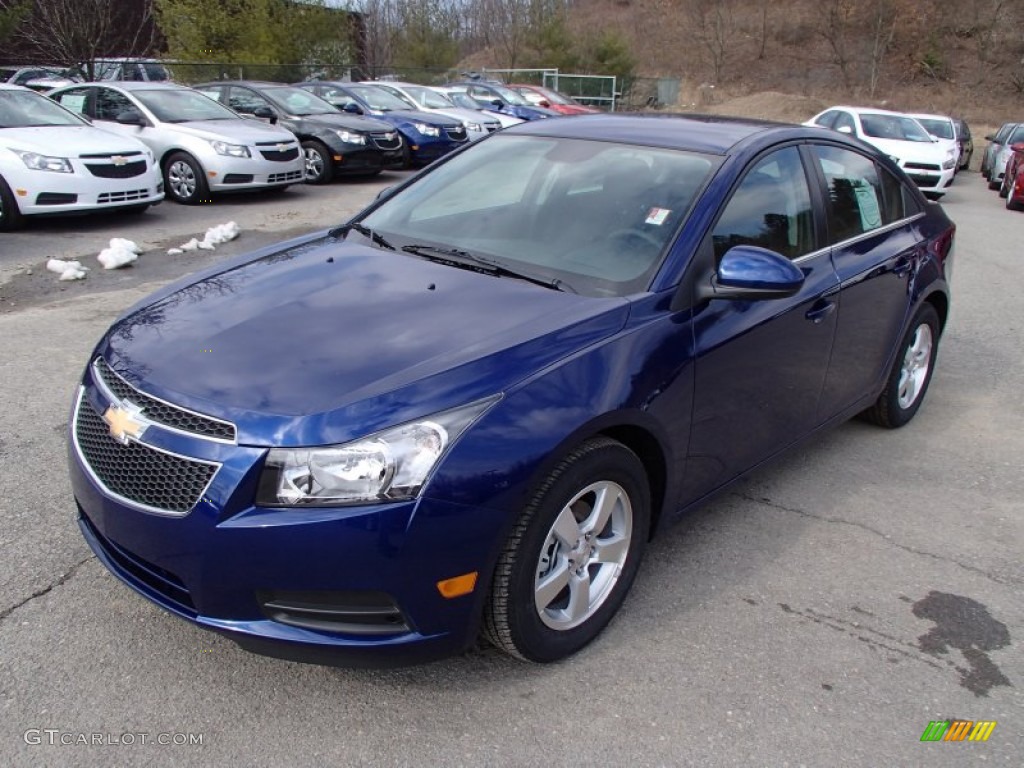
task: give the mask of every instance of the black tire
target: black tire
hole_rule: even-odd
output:
[[[553,662],[580,650],[601,632],[621,605],[637,573],[648,536],[651,504],[648,480],[641,460],[623,444],[603,436],[588,440],[565,456],[541,483],[512,530],[497,564],[484,617],[483,635],[498,648],[515,657],[534,662]],[[586,526],[602,485],[613,501],[605,523],[588,534],[572,525]],[[569,596],[579,594],[569,584],[585,572],[588,600],[585,612],[574,619],[567,614],[572,609]],[[554,577],[565,574],[566,585],[555,588],[543,610],[537,606],[538,581],[544,576]],[[573,550],[555,532],[554,523],[569,514],[569,537],[577,536]],[[618,541],[625,544],[604,550],[610,559],[599,563],[590,557]],[[578,557],[587,564],[578,568],[573,561]]]
[[[168,156],[164,162],[163,169],[166,196],[178,203],[192,205],[210,201],[209,186],[204,172],[197,160],[187,153],[183,152],[175,152]]]
[[[301,143],[302,150],[304,154],[305,170],[305,182],[313,185],[325,184],[333,178],[333,162],[331,154],[327,147],[322,143],[314,140],[308,140]]]
[[[407,142],[403,141],[402,148],[402,153],[403,161],[401,169],[413,169],[413,163],[412,152]]]
[[[879,426],[892,429],[902,427],[913,419],[925,398],[933,372],[939,342],[940,324],[937,312],[931,304],[925,303],[918,309],[902,341],[885,387],[875,403],[861,414],[866,420]],[[901,397],[902,380],[905,364],[910,365],[914,356],[912,348],[921,342],[919,334],[929,334],[929,344],[926,357],[916,361],[914,372],[907,376],[916,376],[922,362],[927,365],[922,376],[914,386],[912,400],[906,401],[911,393]]]
[[[989,178],[988,187],[989,190],[998,190],[1001,185],[1001,180],[994,179],[990,176]]]
[[[1000,198],[1007,198],[1009,192],[1009,188],[1008,183],[1009,174],[1004,174],[1003,179],[999,187],[998,193]]]
[[[1007,210],[1014,211],[1019,211],[1024,210],[1024,206],[1019,202],[1014,200],[1013,195],[1008,192],[1005,198],[1005,206]]]
[[[25,217],[21,213],[14,196],[10,188],[4,179],[0,176],[0,231],[12,231],[21,228],[24,224]]]

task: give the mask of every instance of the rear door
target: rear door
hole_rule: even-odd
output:
[[[817,143],[806,148],[826,193],[827,236],[840,286],[838,321],[835,342],[819,408],[819,420],[827,419],[867,397],[874,397],[891,365],[891,359],[909,312],[913,275],[926,254],[913,225],[914,219],[924,214],[916,197],[901,181],[871,157],[851,148]]]

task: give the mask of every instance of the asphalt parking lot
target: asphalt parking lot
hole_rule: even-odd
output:
[[[55,220],[0,239],[0,522],[0,761],[5,765],[419,765],[842,766],[995,764],[1020,766],[1024,749],[1024,563],[1024,358],[1021,354],[1024,214],[1012,214],[975,174],[961,174],[943,204],[958,226],[952,314],[926,403],[911,425],[891,433],[855,421],[814,439],[741,483],[654,541],[622,612],[596,642],[568,661],[548,666],[526,666],[485,647],[454,659],[409,669],[372,671],[305,666],[251,655],[162,612],[120,584],[91,555],[76,527],[65,467],[65,431],[71,396],[90,349],[118,312],[165,280],[242,250],[341,221],[402,174],[387,174],[371,182],[293,189],[272,198],[225,199],[202,209],[163,204],[142,216]],[[986,743],[921,743],[930,720],[997,721]],[[229,219],[241,225],[242,237],[214,252],[169,259],[166,249]],[[134,239],[147,249],[132,268],[103,273],[94,256],[114,236]],[[93,270],[84,282],[63,284],[42,268],[49,257],[81,257]]]

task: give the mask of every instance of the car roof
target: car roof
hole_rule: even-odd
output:
[[[923,119],[938,120],[946,120],[951,121],[954,119],[946,115],[930,113],[905,113],[916,119],[925,118]]]
[[[250,80],[216,80],[214,81],[207,81],[202,83],[197,86],[231,85],[246,86],[257,88],[264,87],[294,87],[300,84],[294,84],[270,81]]]
[[[843,110],[857,114],[873,114],[888,115],[902,117],[908,117],[907,113],[880,108],[866,107],[860,107],[844,105],[836,105],[822,111],[823,113],[835,110]]]
[[[32,90],[22,86],[12,84],[4,83],[0,83],[0,90],[25,91],[30,91]]]
[[[75,83],[65,87],[69,88],[76,87],[111,87],[125,91],[177,90],[186,89],[190,87],[182,84],[163,81],[123,81],[116,80],[112,81],[99,81]]]
[[[716,115],[638,114],[593,114],[576,116],[571,119],[542,120],[523,123],[507,130],[513,133],[596,140],[613,141],[717,154],[728,154],[733,147],[749,139],[775,134],[781,138],[822,138],[821,129],[791,124]],[[830,140],[836,138],[830,133]]]

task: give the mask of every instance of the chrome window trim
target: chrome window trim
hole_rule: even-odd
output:
[[[190,514],[206,495],[219,473],[223,463],[187,456],[157,447],[128,436],[129,441],[138,443],[150,450],[187,461],[199,463],[214,467],[215,471],[199,495],[199,499],[187,512],[175,512],[143,504],[123,496],[109,489],[95,473],[80,447],[77,435],[79,412],[85,399],[85,386],[80,384],[71,426],[71,437],[79,463],[91,480],[105,495],[131,508],[165,517],[182,518]],[[86,407],[93,407],[86,403]]]

